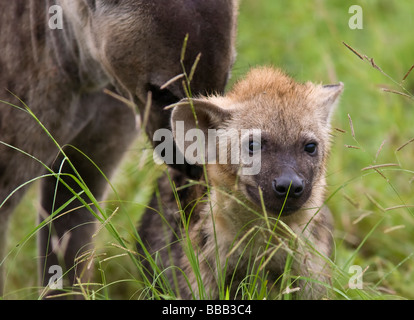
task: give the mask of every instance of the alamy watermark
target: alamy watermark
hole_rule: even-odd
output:
[[[48,285],[50,289],[55,290],[59,290],[63,288],[63,272],[62,267],[61,267],[58,265],[53,265],[49,267],[48,274],[51,275],[49,279]]]
[[[353,30],[358,29],[363,29],[363,10],[361,6],[357,5],[353,5],[349,7],[348,13],[353,14],[350,18],[348,22],[348,24],[349,28]]]
[[[242,175],[255,175],[259,173],[261,168],[261,131],[257,129],[243,129],[239,130],[233,129],[226,130],[222,129],[208,129],[207,134],[202,130],[195,128],[185,131],[184,121],[177,121],[175,129],[175,139],[171,130],[165,129],[160,129],[155,132],[153,138],[153,142],[160,142],[155,148],[153,152],[153,158],[155,163],[160,164],[184,164],[184,159],[190,164],[196,164],[200,165],[209,164],[231,164],[240,165]]]
[[[364,272],[368,269],[366,268],[364,271],[361,266],[357,265],[353,265],[349,267],[348,273],[353,275],[349,278],[348,285],[348,287],[351,289],[363,289],[363,276]]]
[[[55,30],[57,29],[62,30],[63,28],[63,10],[61,6],[57,5],[54,5],[49,8],[49,14],[51,15],[48,22],[48,25],[50,29]]]
[[[48,24],[50,29],[54,30],[59,29],[59,30],[63,29],[63,8],[59,5],[53,5],[49,7],[49,12],[50,16]],[[353,15],[349,19],[348,24],[349,28],[353,30],[358,29],[363,29],[363,10],[361,6],[357,5],[353,5],[349,7],[348,13]]]

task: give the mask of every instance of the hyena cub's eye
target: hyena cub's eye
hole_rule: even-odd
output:
[[[310,155],[316,155],[317,151],[317,143],[309,143],[305,145],[304,150],[306,152]]]
[[[250,140],[248,145],[248,149],[250,154],[253,154],[261,150],[262,149],[262,145],[261,142],[253,140]]]

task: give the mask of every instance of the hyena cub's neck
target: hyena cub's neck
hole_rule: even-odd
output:
[[[254,219],[253,209],[249,207],[245,200],[238,192],[232,192],[217,186],[211,186],[207,198],[207,200],[200,209],[200,219],[198,223],[197,229],[203,233],[204,237],[208,237],[220,244],[220,246],[227,249],[231,247],[232,243],[236,240],[238,235],[242,234],[252,227],[252,223]]]
[[[199,270],[203,286],[206,290],[207,297],[215,299],[218,297],[218,283],[220,278],[224,278],[227,285],[232,277],[238,278],[235,269],[237,262],[238,253],[231,253],[231,250],[252,225],[248,223],[244,229],[241,225],[241,221],[248,218],[249,214],[248,209],[236,199],[237,195],[232,194],[225,190],[219,188],[211,187],[206,196],[205,201],[198,209],[198,216],[195,223],[190,227],[189,234],[193,249],[197,252],[199,259]],[[189,264],[188,259],[184,257],[182,262],[185,267],[192,288],[196,290],[198,283],[194,272]],[[242,260],[239,266],[241,270],[237,270],[238,275],[242,273],[241,278],[245,275],[244,268],[245,263]],[[239,215],[240,219],[233,219]],[[242,252],[244,245],[240,245]]]

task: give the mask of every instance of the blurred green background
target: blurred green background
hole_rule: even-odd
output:
[[[329,84],[341,81],[345,83],[345,91],[333,120],[332,151],[329,164],[327,202],[335,218],[335,251],[332,258],[342,275],[348,275],[349,265],[359,265],[364,270],[363,285],[370,298],[414,298],[414,192],[414,142],[398,149],[414,137],[414,71],[402,82],[403,77],[414,63],[414,0],[368,0],[364,1],[324,0],[307,1],[299,0],[282,1],[272,0],[241,0],[237,46],[238,55],[229,87],[252,66],[270,64],[281,68],[298,80]],[[116,189],[122,201],[108,201],[108,212],[119,206],[120,210],[113,219],[114,224],[134,249],[133,234],[135,225],[148,202],[156,178],[161,170],[151,163],[151,151],[146,144],[144,137],[140,137],[129,153],[115,180]],[[7,266],[7,288],[5,298],[36,298],[36,240],[34,234],[25,244],[20,241],[34,229],[36,219],[33,213],[37,210],[36,188],[33,188],[13,219]],[[136,269],[122,250],[113,245],[113,240],[103,229],[98,238],[98,251],[103,255],[98,266],[97,282],[105,280],[106,287],[94,288],[108,298],[139,299]],[[348,24],[354,13],[349,13],[350,5],[359,4],[363,11],[363,29],[351,29]],[[368,61],[362,61],[342,43],[347,43],[361,54],[373,59],[384,73],[372,67]],[[346,281],[338,284],[347,292],[346,298],[362,298],[350,290]],[[385,91],[381,88],[402,91],[401,85],[411,94],[411,98]],[[395,164],[374,170],[362,170],[370,165]],[[108,199],[117,199],[112,193]]]

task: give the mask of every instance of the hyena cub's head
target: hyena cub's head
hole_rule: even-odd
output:
[[[206,163],[210,183],[214,186],[236,191],[240,193],[254,205],[260,207],[263,200],[268,213],[287,215],[294,213],[303,207],[314,207],[322,205],[325,182],[325,165],[329,150],[330,134],[330,120],[333,109],[343,89],[343,84],[331,85],[316,85],[310,82],[303,84],[298,83],[280,71],[270,68],[254,69],[225,96],[218,96],[185,101],[174,109],[172,116],[172,128],[177,144],[190,162]],[[188,135],[180,135],[180,130]],[[194,112],[198,118],[195,122]]]

